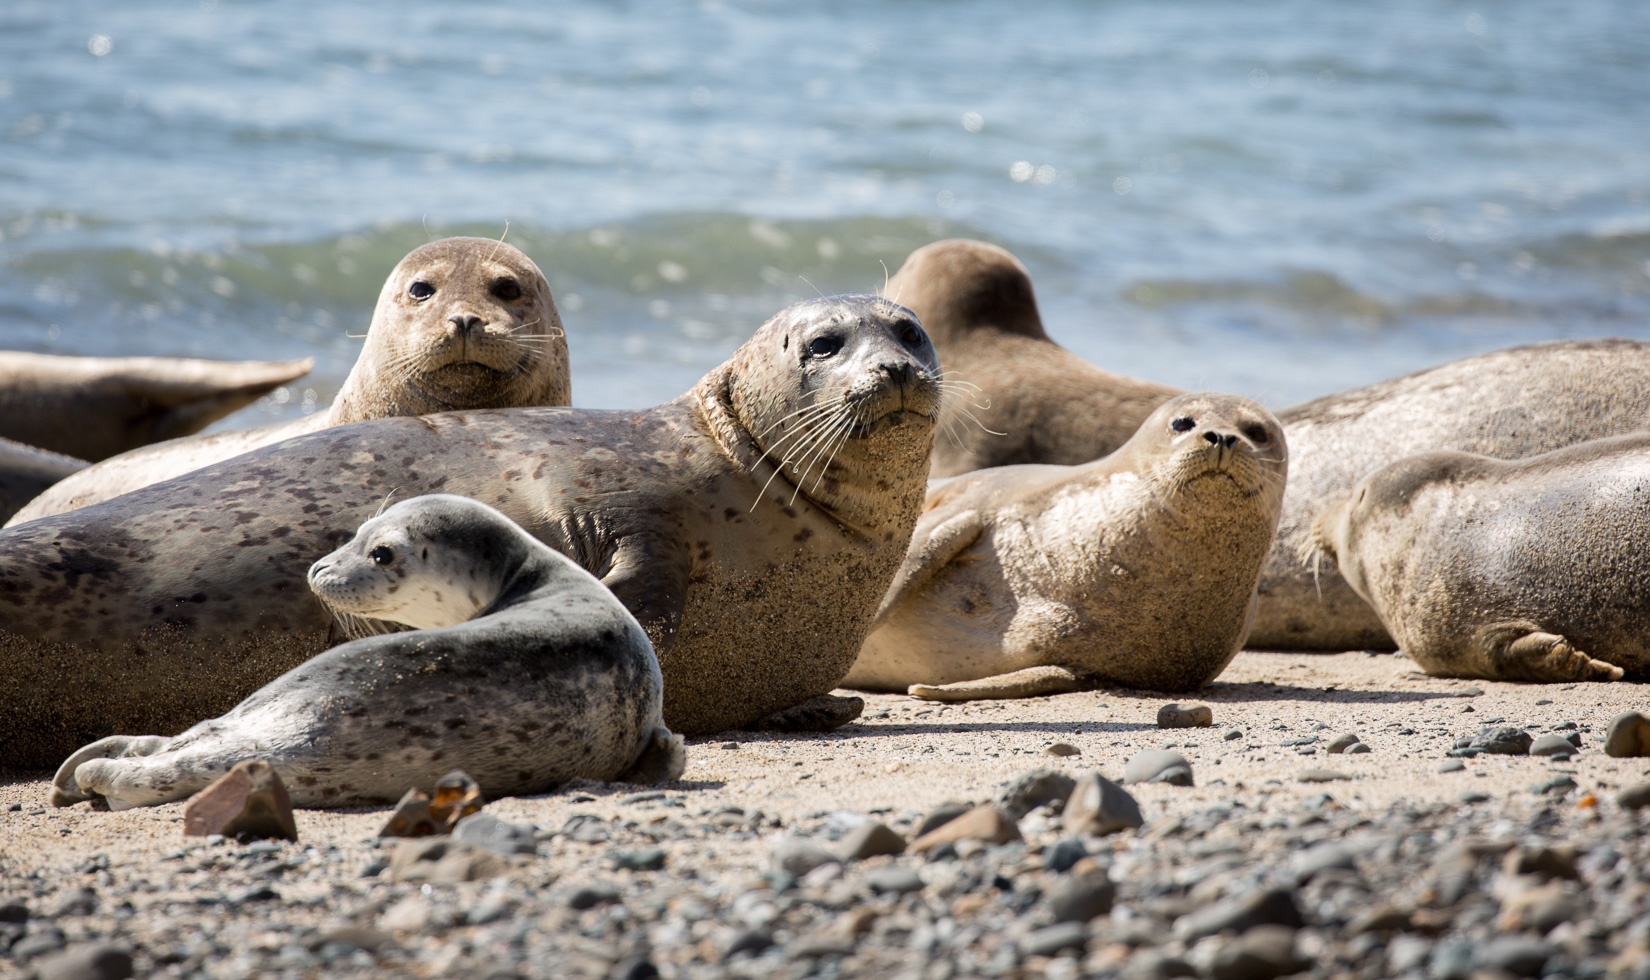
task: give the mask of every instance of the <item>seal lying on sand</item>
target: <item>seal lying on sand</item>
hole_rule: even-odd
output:
[[[849,296],[803,302],[781,312],[687,394],[655,409],[623,412],[541,408],[477,411],[369,421],[303,436],[92,507],[0,531],[0,761],[9,767],[53,765],[87,742],[122,731],[174,732],[223,711],[325,646],[333,620],[302,586],[308,564],[348,539],[390,494],[457,493],[489,504],[599,577],[640,621],[658,652],[665,681],[664,721],[675,732],[696,733],[762,723],[827,727],[850,719],[862,706],[858,699],[821,699],[849,669],[905,550],[922,505],[939,397],[938,359],[911,313],[875,296]]]
[[[0,522],[7,518],[47,488],[89,465],[86,461],[0,438]]]
[[[1236,396],[1201,393],[1180,396],[1159,407],[1121,449],[1101,460],[1075,467],[1028,465],[984,470],[940,483],[930,495],[911,547],[845,685],[856,688],[899,691],[939,700],[1017,697],[1069,691],[1100,681],[1164,691],[1188,691],[1215,677],[1240,650],[1254,613],[1256,583],[1280,514],[1288,456],[1281,425],[1259,405]]]
[[[935,342],[949,384],[970,386],[947,400],[933,454],[931,476],[946,477],[982,468],[1024,463],[1079,464],[1107,455],[1127,441],[1157,406],[1181,392],[1173,388],[1102,371],[1054,343],[1045,333],[1027,271],[1009,252],[983,242],[961,239],[936,242],[914,251],[887,284],[885,294],[914,311]]]
[[[309,372],[314,359],[272,362],[234,362],[158,357],[107,358],[58,356],[0,350],[0,437],[92,462],[162,440],[189,435]]]
[[[17,514],[12,524],[77,509],[296,436],[363,420],[465,409],[570,404],[570,389],[565,335],[547,283],[536,265],[516,248],[487,238],[446,238],[418,248],[400,261],[383,286],[361,354],[330,409],[300,420],[252,429],[181,439],[124,454],[90,468],[50,490]]]
[[[282,775],[296,804],[310,806],[397,800],[409,786],[429,786],[456,766],[475,777],[488,797],[543,792],[577,777],[608,781],[633,773],[652,781],[679,778],[686,760],[682,740],[661,726],[662,677],[652,647],[635,619],[594,577],[487,506],[463,497],[433,494],[397,504],[363,525],[353,541],[311,566],[309,584],[321,601],[338,613],[403,623],[418,630],[366,637],[331,649],[267,685],[222,717],[201,723],[172,739],[109,737],[76,752],[57,772],[51,802],[58,807],[102,796],[114,810],[186,799],[248,757],[266,761]]]
[[[1402,649],[1430,674],[1514,681],[1571,681],[1650,677],[1650,434],[1638,433],[1587,442],[1514,462],[1452,451],[1406,457],[1364,478],[1350,495],[1324,511],[1314,526],[1314,545],[1336,562],[1345,581],[1374,608]]]

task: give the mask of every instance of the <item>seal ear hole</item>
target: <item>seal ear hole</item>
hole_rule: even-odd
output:
[[[428,557],[428,548],[423,548],[421,554],[421,560],[427,561]]]
[[[1264,426],[1257,424],[1252,424],[1244,429],[1245,436],[1253,443],[1257,445],[1263,445],[1269,442],[1269,434]]]
[[[1189,431],[1196,426],[1195,420],[1188,416],[1183,416],[1173,420],[1170,425],[1171,429],[1178,433],[1183,433]]]
[[[415,280],[408,288],[408,295],[416,301],[423,301],[434,295],[436,290],[433,285],[423,280]]]
[[[386,546],[381,545],[374,548],[368,553],[368,557],[377,565],[382,566],[387,566],[393,563],[395,555],[392,549]]]
[[[823,358],[832,356],[842,349],[843,343],[841,339],[836,337],[825,336],[816,338],[808,343],[809,354],[814,357]]]
[[[492,294],[501,300],[510,301],[519,300],[522,296],[522,288],[516,279],[507,277],[495,281],[491,288]]]

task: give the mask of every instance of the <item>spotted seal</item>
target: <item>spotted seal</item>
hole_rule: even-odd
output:
[[[93,504],[292,437],[358,421],[463,409],[570,404],[568,356],[563,328],[546,280],[531,259],[512,246],[486,238],[447,238],[423,246],[408,254],[391,272],[381,291],[360,356],[330,407],[306,418],[281,424],[175,440],[120,455],[73,475],[24,507],[10,523],[19,523]]]
[[[197,792],[247,757],[265,760],[282,776],[298,806],[395,801],[410,786],[429,787],[454,767],[472,774],[489,797],[544,792],[575,778],[611,780],[630,775],[654,781],[680,777],[686,759],[682,739],[661,726],[662,677],[651,645],[636,620],[594,577],[487,505],[452,495],[429,495],[396,504],[363,525],[353,540],[309,568],[309,587],[334,613],[393,622],[416,628],[356,640],[333,648],[268,684],[220,718],[200,723],[172,739],[110,737],[71,755],[55,777],[51,803],[61,807],[99,796],[115,809],[172,802]]]
[[[639,412],[522,407],[375,420],[314,432],[85,509],[0,531],[0,736],[0,766],[54,765],[81,745],[116,732],[172,732],[219,713],[326,646],[335,622],[302,586],[307,565],[351,537],[389,494],[453,493],[486,502],[597,576],[640,621],[660,656],[666,726],[685,734],[764,724],[829,727],[857,714],[859,700],[824,698],[851,665],[920,513],[940,395],[937,357],[911,312],[875,296],[813,299],[781,311],[683,397]]]
[[[1272,415],[1252,401],[1227,394],[1200,393],[1178,396],[1156,409],[1122,448],[1100,460],[1078,466],[1022,465],[983,470],[936,484],[913,536],[913,544],[844,686],[872,690],[895,690],[939,700],[1015,697],[1070,691],[1099,681],[1164,691],[1188,691],[1215,677],[1240,650],[1254,614],[1256,584],[1281,511],[1288,454],[1282,427]]]
[[[0,522],[9,517],[47,488],[90,465],[86,461],[0,438]]]

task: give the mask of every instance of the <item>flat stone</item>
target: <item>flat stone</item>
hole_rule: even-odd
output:
[[[1197,910],[1178,919],[1174,928],[1175,935],[1188,943],[1227,930],[1243,932],[1261,925],[1277,925],[1297,929],[1305,924],[1292,889],[1272,887],[1253,891]]]
[[[605,882],[596,882],[581,886],[568,895],[567,904],[575,910],[585,910],[602,904],[620,901],[620,893],[613,884]]]
[[[1241,730],[1235,729],[1224,732],[1223,739],[1227,741],[1232,741],[1241,739],[1245,736]]]
[[[1355,861],[1356,853],[1354,849],[1338,842],[1325,842],[1313,846],[1294,855],[1289,863],[1297,881],[1303,884],[1322,871],[1338,869],[1356,872],[1357,866]]]
[[[1369,745],[1360,741],[1351,745],[1345,750],[1346,754],[1364,754],[1372,751]]]
[[[1650,720],[1640,712],[1633,711],[1619,715],[1612,720],[1607,732],[1604,748],[1605,754],[1617,758],[1650,756]]]
[[[1056,885],[1048,894],[1049,907],[1056,922],[1087,922],[1111,911],[1115,900],[1116,886],[1104,873],[1075,874]]]
[[[1570,776],[1566,774],[1560,774],[1530,787],[1530,791],[1537,795],[1542,795],[1554,793],[1564,793],[1577,787],[1577,782]]]
[[[453,829],[453,837],[479,845],[499,854],[537,854],[537,845],[532,827],[506,822],[490,814],[479,812],[462,818]]]
[[[668,795],[663,791],[654,790],[652,791],[644,791],[628,794],[618,798],[615,802],[621,805],[631,805],[662,800]]]
[[[1295,929],[1284,926],[1260,925],[1221,945],[1210,959],[1208,974],[1210,980],[1268,980],[1305,971],[1313,965],[1312,961],[1298,956],[1295,950]]]
[[[1379,905],[1358,913],[1347,923],[1346,932],[1354,936],[1366,933],[1386,933],[1408,931],[1413,927],[1410,913],[1391,905]]]
[[[846,832],[838,843],[837,856],[846,863],[880,855],[898,855],[906,849],[906,842],[902,836],[881,822],[872,820],[862,824]]]
[[[1047,769],[1038,769],[1024,774],[1016,779],[998,795],[997,806],[1014,819],[1019,820],[1034,809],[1052,802],[1066,800],[1072,793],[1075,783],[1072,777],[1061,772]]]
[[[243,835],[261,838],[279,838],[297,842],[298,834],[288,793],[274,769],[265,762],[256,759],[239,762],[229,772],[189,799],[184,808],[184,836],[203,837],[214,834],[232,837]]]
[[[838,856],[812,840],[791,836],[782,838],[771,847],[769,856],[773,867],[800,878],[820,866],[841,860]]]
[[[1439,766],[1437,771],[1440,773],[1447,773],[1463,771],[1466,769],[1465,763],[1458,759],[1448,759]]]
[[[924,883],[919,874],[911,868],[895,866],[889,866],[877,870],[866,876],[864,883],[869,890],[876,894],[892,893],[901,894],[923,890]]]
[[[497,855],[475,844],[443,836],[407,841],[399,844],[391,858],[389,874],[393,881],[404,882],[452,883],[482,880],[502,874],[509,869],[507,863]]]
[[[33,966],[33,976],[38,980],[125,980],[134,976],[133,958],[128,950],[106,943],[84,943],[75,945],[40,958]]]
[[[667,856],[663,850],[656,848],[647,848],[633,851],[620,851],[613,856],[613,865],[616,870],[645,871],[654,871],[662,869],[666,865]]]
[[[1487,970],[1499,970],[1517,977],[1538,977],[1551,955],[1551,947],[1541,940],[1518,934],[1494,935],[1475,945],[1473,964],[1476,969]]]
[[[1198,704],[1181,705],[1176,703],[1168,703],[1159,708],[1157,715],[1157,727],[1161,729],[1208,727],[1213,725],[1213,711],[1209,706]]]
[[[430,796],[413,787],[405,793],[379,833],[379,837],[404,837],[413,838],[431,836],[447,832],[445,825],[436,823],[429,810]]]
[[[1555,733],[1549,733],[1536,738],[1530,747],[1529,755],[1536,756],[1574,755],[1579,748],[1567,738]]]
[[[975,808],[933,830],[924,834],[911,843],[908,849],[915,853],[924,853],[942,844],[953,844],[962,840],[979,840],[993,845],[1021,839],[1016,820],[996,806],[985,805]]]
[[[1296,781],[1304,783],[1318,783],[1350,780],[1354,777],[1347,774],[1321,769],[1307,769],[1296,774]]]
[[[62,931],[54,928],[47,929],[27,935],[15,942],[10,949],[10,956],[19,963],[27,962],[32,959],[50,954],[65,947],[66,940]]]
[[[1056,873],[1062,873],[1068,870],[1079,861],[1088,856],[1087,849],[1080,838],[1067,838],[1057,842],[1044,852],[1044,870]]]
[[[798,938],[786,947],[785,953],[791,960],[818,959],[828,956],[848,956],[854,954],[855,946],[853,940],[829,931]]]
[[[1052,744],[1043,750],[1043,754],[1058,757],[1067,757],[1081,755],[1081,750],[1075,746],[1064,742],[1057,742]]]
[[[463,770],[454,770],[438,781],[429,803],[429,812],[433,820],[446,827],[449,832],[463,818],[479,811],[485,803],[478,783]]]
[[[1473,737],[1468,747],[1478,749],[1489,754],[1516,755],[1528,755],[1532,744],[1532,737],[1526,732],[1516,727],[1504,726],[1484,729]]]
[[[1059,921],[1052,925],[1035,930],[1026,936],[1022,945],[1023,953],[1032,956],[1053,956],[1069,950],[1080,954],[1085,951],[1088,940],[1088,931],[1085,923],[1073,921]]]
[[[1341,754],[1358,744],[1362,744],[1359,736],[1355,734],[1343,734],[1330,742],[1326,748],[1327,752],[1331,754]]]
[[[80,887],[62,893],[55,904],[51,913],[52,917],[89,915],[97,909],[98,899],[96,891],[88,887]]]
[[[1178,753],[1166,750],[1147,750],[1132,756],[1125,765],[1123,783],[1169,782],[1174,785],[1192,786],[1190,761]],[[1175,769],[1184,770],[1184,774],[1170,772]]]
[[[1508,851],[1503,858],[1503,873],[1508,876],[1533,876],[1544,881],[1556,879],[1579,880],[1578,854],[1575,848],[1567,845],[1553,846],[1528,846],[1516,847]]]
[[[1143,826],[1144,820],[1138,803],[1128,791],[1096,772],[1088,772],[1078,778],[1062,812],[1063,825],[1068,832],[1102,836]]]
[[[926,816],[919,826],[916,832],[916,837],[921,837],[968,812],[970,807],[965,804],[954,802],[947,802],[939,805]]]
[[[305,945],[312,950],[333,944],[371,952],[394,940],[389,933],[370,927],[346,925],[319,933],[306,941]]]
[[[1616,796],[1616,803],[1624,809],[1639,809],[1650,806],[1650,782],[1645,782],[1620,790]]]
[[[1457,803],[1465,805],[1470,805],[1487,801],[1491,798],[1489,794],[1485,792],[1473,790],[1462,792],[1457,798]]]

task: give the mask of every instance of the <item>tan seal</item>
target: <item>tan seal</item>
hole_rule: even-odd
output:
[[[399,262],[384,284],[360,356],[329,409],[304,419],[255,429],[181,439],[127,453],[80,472],[24,507],[12,520],[14,524],[83,507],[294,436],[364,420],[466,409],[570,404],[570,388],[565,334],[548,286],[536,265],[516,248],[487,238],[446,238],[418,248]]]
[[[932,338],[953,395],[948,397],[933,455],[931,476],[946,477],[981,468],[1024,463],[1079,464],[1107,455],[1128,440],[1156,407],[1180,392],[1172,388],[1100,370],[1053,342],[1044,331],[1028,272],[1010,252],[983,242],[960,239],[932,243],[913,252],[886,285],[887,296],[914,311]]]
[[[1289,456],[1281,427],[1269,413],[1249,399],[1199,392],[1174,398],[1152,413],[1122,449],[1100,460],[1078,466],[1021,465],[985,470],[942,482],[931,493],[906,558],[844,685],[949,700],[1030,696],[1106,682],[1163,691],[1192,690],[1218,675],[1241,648],[1253,616],[1256,584],[1279,517]]]
[[[910,312],[874,296],[811,300],[781,311],[686,395],[639,412],[528,408],[446,413],[358,422],[293,439],[88,508],[0,531],[0,758],[11,767],[53,765],[87,742],[123,732],[175,733],[234,704],[327,645],[335,622],[303,586],[308,565],[348,540],[391,494],[452,493],[485,502],[598,577],[642,624],[661,659],[666,725],[684,735],[753,724],[830,726],[854,716],[859,699],[819,700],[847,673],[901,559],[921,508],[939,401],[938,358]]]
[[[1650,677],[1650,433],[1634,434],[1586,442],[1513,462],[1457,452],[1426,453],[1399,460],[1362,479],[1349,495],[1323,512],[1315,525],[1314,544],[1336,563],[1345,581],[1371,605],[1401,649],[1429,674],[1513,681],[1560,682]]]
[[[95,461],[160,441],[189,435],[309,372],[313,359],[271,362],[249,361],[234,362],[164,357],[107,358],[59,356],[0,350],[0,437],[84,460]]]

